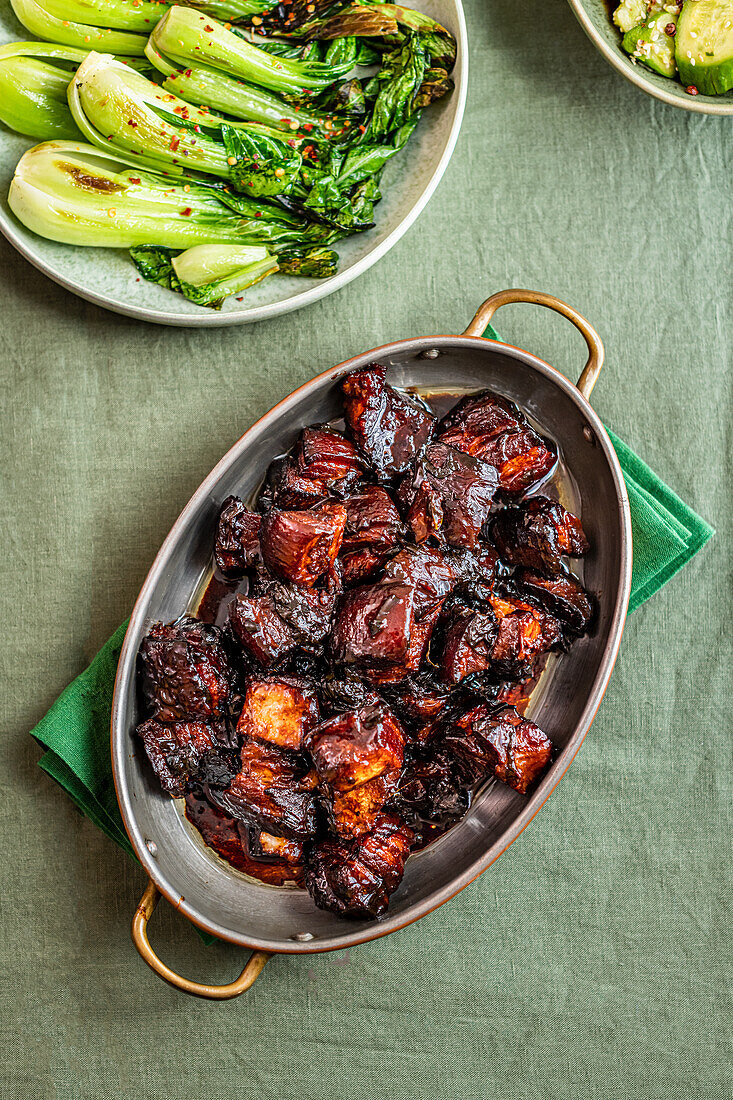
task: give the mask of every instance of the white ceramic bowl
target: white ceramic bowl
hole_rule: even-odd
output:
[[[377,207],[375,228],[338,243],[341,260],[339,274],[325,280],[275,276],[243,293],[242,303],[230,298],[220,312],[199,306],[159,286],[139,279],[126,250],[74,247],[42,239],[21,225],[7,206],[8,187],[18,160],[34,142],[0,126],[0,231],[21,254],[52,280],[93,303],[135,318],[168,325],[214,327],[260,321],[301,308],[345,286],[379,260],[413,224],[433,194],[447,166],[457,140],[464,111],[467,85],[467,44],[465,20],[461,0],[414,0],[413,6],[431,15],[455,35],[458,45],[453,92],[426,111],[407,148],[384,168],[384,198]],[[7,0],[0,0],[0,42],[30,38],[27,31],[18,23]]]
[[[621,46],[621,35],[612,21],[612,5],[603,0],[569,0],[570,5],[584,30],[604,58],[629,81],[648,94],[670,105],[694,112],[721,115],[733,115],[733,91],[720,96],[690,95],[679,81],[667,78],[655,73],[643,64],[634,62]]]

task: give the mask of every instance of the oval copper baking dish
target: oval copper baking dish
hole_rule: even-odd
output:
[[[588,402],[603,361],[603,346],[595,330],[574,309],[546,294],[509,289],[485,301],[463,334],[414,338],[372,349],[311,379],[254,424],[220,461],[183,510],[159,552],[138,597],[122,649],[116,681],[111,724],[114,775],[120,809],[133,848],[151,879],[133,919],[133,939],[144,960],[167,982],[187,992],[216,999],[231,997],[249,988],[272,953],[304,954],[345,948],[385,935],[416,920],[456,894],[501,855],[537,812],[576,755],[605,691],[621,641],[631,583],[631,528],[627,494],[618,461],[605,429]],[[303,426],[339,417],[338,380],[347,372],[376,360],[389,366],[393,385],[451,392],[493,388],[515,401],[558,443],[564,464],[571,475],[592,549],[584,563],[584,585],[599,596],[599,613],[591,632],[546,672],[528,713],[550,736],[558,752],[552,766],[529,798],[500,783],[488,784],[459,824],[408,861],[404,879],[382,920],[350,922],[316,909],[304,890],[270,887],[245,878],[205,847],[178,807],[157,785],[131,734],[139,720],[135,676],[138,647],[153,620],[172,620],[189,607],[210,570],[212,537],[220,504],[231,492],[245,498],[256,489],[270,460],[290,447]],[[188,981],[165,966],[149,946],[145,927],[161,894],[202,929],[254,951],[239,979],[226,986],[210,986]],[[590,349],[588,361],[576,387],[550,365],[527,352],[480,336],[498,307],[515,301],[546,305],[574,322]]]

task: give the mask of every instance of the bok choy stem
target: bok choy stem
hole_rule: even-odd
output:
[[[143,56],[146,39],[144,35],[79,23],[66,18],[53,16],[39,0],[11,0],[14,13],[24,27],[39,38],[56,43],[88,50],[97,50],[127,56]]]
[[[215,20],[189,8],[173,5],[151,32],[151,40],[155,48],[167,58],[185,68],[191,64],[202,65],[222,71],[232,77],[253,83],[278,93],[301,95],[305,92],[321,91],[348,72],[352,63],[348,60],[336,66],[320,62],[299,61],[271,55],[253,45],[240,35]]]

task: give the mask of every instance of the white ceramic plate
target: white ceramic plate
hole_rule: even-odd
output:
[[[159,286],[137,278],[137,273],[125,250],[86,248],[59,244],[42,239],[21,225],[7,206],[8,187],[18,160],[33,141],[9,131],[0,123],[0,231],[21,254],[51,279],[82,297],[110,310],[140,319],[168,325],[206,327],[239,324],[260,321],[301,308],[345,286],[383,257],[416,220],[435,190],[447,166],[457,140],[464,111],[467,83],[467,46],[465,21],[461,0],[414,0],[413,6],[429,14],[453,33],[459,46],[454,73],[455,90],[426,111],[407,148],[385,167],[383,199],[377,207],[375,228],[337,243],[341,261],[338,275],[325,280],[275,276],[245,292],[241,303],[229,298],[220,312],[201,307]],[[30,38],[13,14],[9,0],[0,0],[0,42]]]

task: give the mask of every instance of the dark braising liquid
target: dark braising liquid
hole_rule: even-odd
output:
[[[295,885],[303,888],[302,875],[297,868],[280,860],[266,861],[253,859],[247,851],[247,828],[192,792],[185,797],[185,816],[200,834],[205,844],[213,849],[219,857],[244,874],[273,886]],[[247,594],[248,581],[228,582],[214,571],[197,606],[190,612],[204,622],[222,626],[226,623],[230,604],[237,593]],[[562,463],[562,455],[556,470],[544,483],[533,490],[556,499],[572,510],[576,507],[577,495],[574,485]],[[498,695],[497,702],[511,704],[524,716],[530,702],[531,696],[541,677],[546,663],[546,655],[538,663],[534,678],[522,684],[507,684]],[[423,821],[417,825],[414,851],[421,850],[441,837],[457,822],[454,817],[443,822]],[[411,392],[415,392],[431,409],[438,418],[443,418],[465,393],[426,393],[411,387]],[[479,783],[469,795],[469,805],[483,785]],[[343,420],[332,425],[342,430]]]

